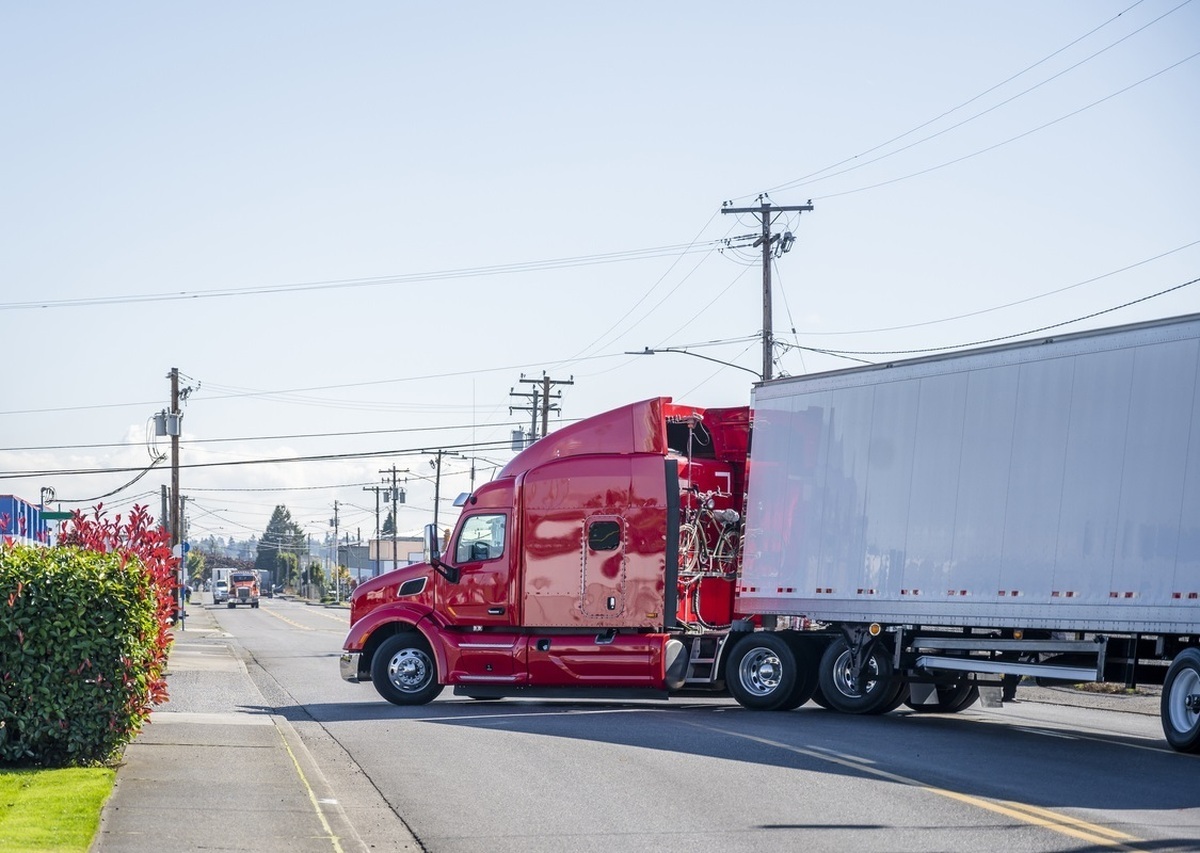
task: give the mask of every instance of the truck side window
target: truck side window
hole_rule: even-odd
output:
[[[588,528],[588,545],[589,549],[596,552],[616,550],[620,545],[620,526],[617,521],[607,520],[592,522]]]
[[[506,517],[501,514],[482,514],[469,517],[464,522],[455,550],[455,559],[456,563],[475,562],[496,559],[503,555],[505,542]]]

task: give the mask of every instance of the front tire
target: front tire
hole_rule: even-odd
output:
[[[406,631],[386,639],[374,653],[371,667],[372,681],[376,689],[383,698],[394,704],[403,706],[427,704],[442,692],[443,685],[437,682],[437,668],[427,642],[418,632]]]
[[[1166,739],[1171,747],[1179,752],[1192,753],[1200,752],[1200,698],[1192,699],[1189,708],[1189,697],[1200,697],[1200,649],[1188,648],[1179,653],[1171,663],[1164,681],[1161,702],[1161,720]]]
[[[885,713],[897,707],[906,696],[904,684],[893,679],[893,665],[885,647],[877,643],[873,645],[856,686],[852,674],[852,652],[845,639],[839,638],[828,646],[819,665],[819,684],[822,695],[829,708],[842,713],[868,715]]]
[[[788,710],[799,706],[799,702],[789,705],[797,696],[797,681],[801,676],[796,654],[791,644],[779,634],[770,632],[755,632],[746,635],[736,642],[727,661],[725,676],[727,688],[735,700],[744,707],[755,710]]]

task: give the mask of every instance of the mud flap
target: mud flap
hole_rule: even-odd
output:
[[[1003,706],[1002,697],[1002,687],[999,685],[987,685],[981,684],[979,687],[979,700],[981,707],[988,708],[1000,708]]]

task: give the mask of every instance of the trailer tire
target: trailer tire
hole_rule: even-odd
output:
[[[840,638],[833,641],[826,649],[819,666],[819,683],[822,694],[830,709],[843,713],[863,715],[881,714],[895,709],[907,696],[906,684],[893,680],[893,665],[886,648],[880,645],[875,645],[866,664],[872,675],[858,691],[853,686],[850,671],[851,651],[845,639]]]
[[[787,708],[788,702],[797,696],[797,679],[802,677],[792,645],[778,633],[760,631],[747,634],[735,643],[727,662],[725,677],[728,690],[735,700],[745,708],[756,710],[788,710],[799,706],[794,704]]]
[[[394,635],[385,640],[374,653],[371,666],[372,682],[382,697],[393,704],[404,706],[427,704],[442,692],[443,686],[437,679],[437,668],[427,642],[418,632],[406,631]]]
[[[904,704],[916,713],[939,714],[945,714],[958,713],[976,702],[980,696],[977,685],[970,681],[966,680],[944,685],[936,685],[937,699],[936,703],[915,704],[906,698]]]
[[[1193,699],[1189,708],[1189,696],[1200,696],[1200,648],[1188,648],[1179,653],[1172,662],[1164,679],[1161,703],[1161,720],[1166,739],[1171,747],[1179,752],[1192,753],[1200,752],[1200,700]]]
[[[817,689],[817,676],[812,644],[808,639],[793,633],[784,635],[795,657],[797,676],[791,693],[786,700],[777,710],[793,710],[807,703]]]
[[[820,707],[826,710],[832,710],[828,701],[825,697],[820,687],[818,678],[818,682],[811,697],[811,700]]]

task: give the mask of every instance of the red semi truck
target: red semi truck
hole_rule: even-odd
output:
[[[634,403],[562,428],[531,445],[468,498],[443,554],[436,529],[426,528],[427,561],[378,576],[355,589],[341,663],[343,679],[372,682],[383,698],[400,705],[428,703],[448,685],[467,697],[665,697],[683,690],[727,691],[748,709],[790,710],[810,700],[842,713],[878,714],[906,705],[914,711],[954,713],[984,697],[999,699],[1006,678],[1163,684],[1162,719],[1167,741],[1179,751],[1200,749],[1200,314],[1045,340],[759,383],[749,407],[699,409],[660,398]]]

